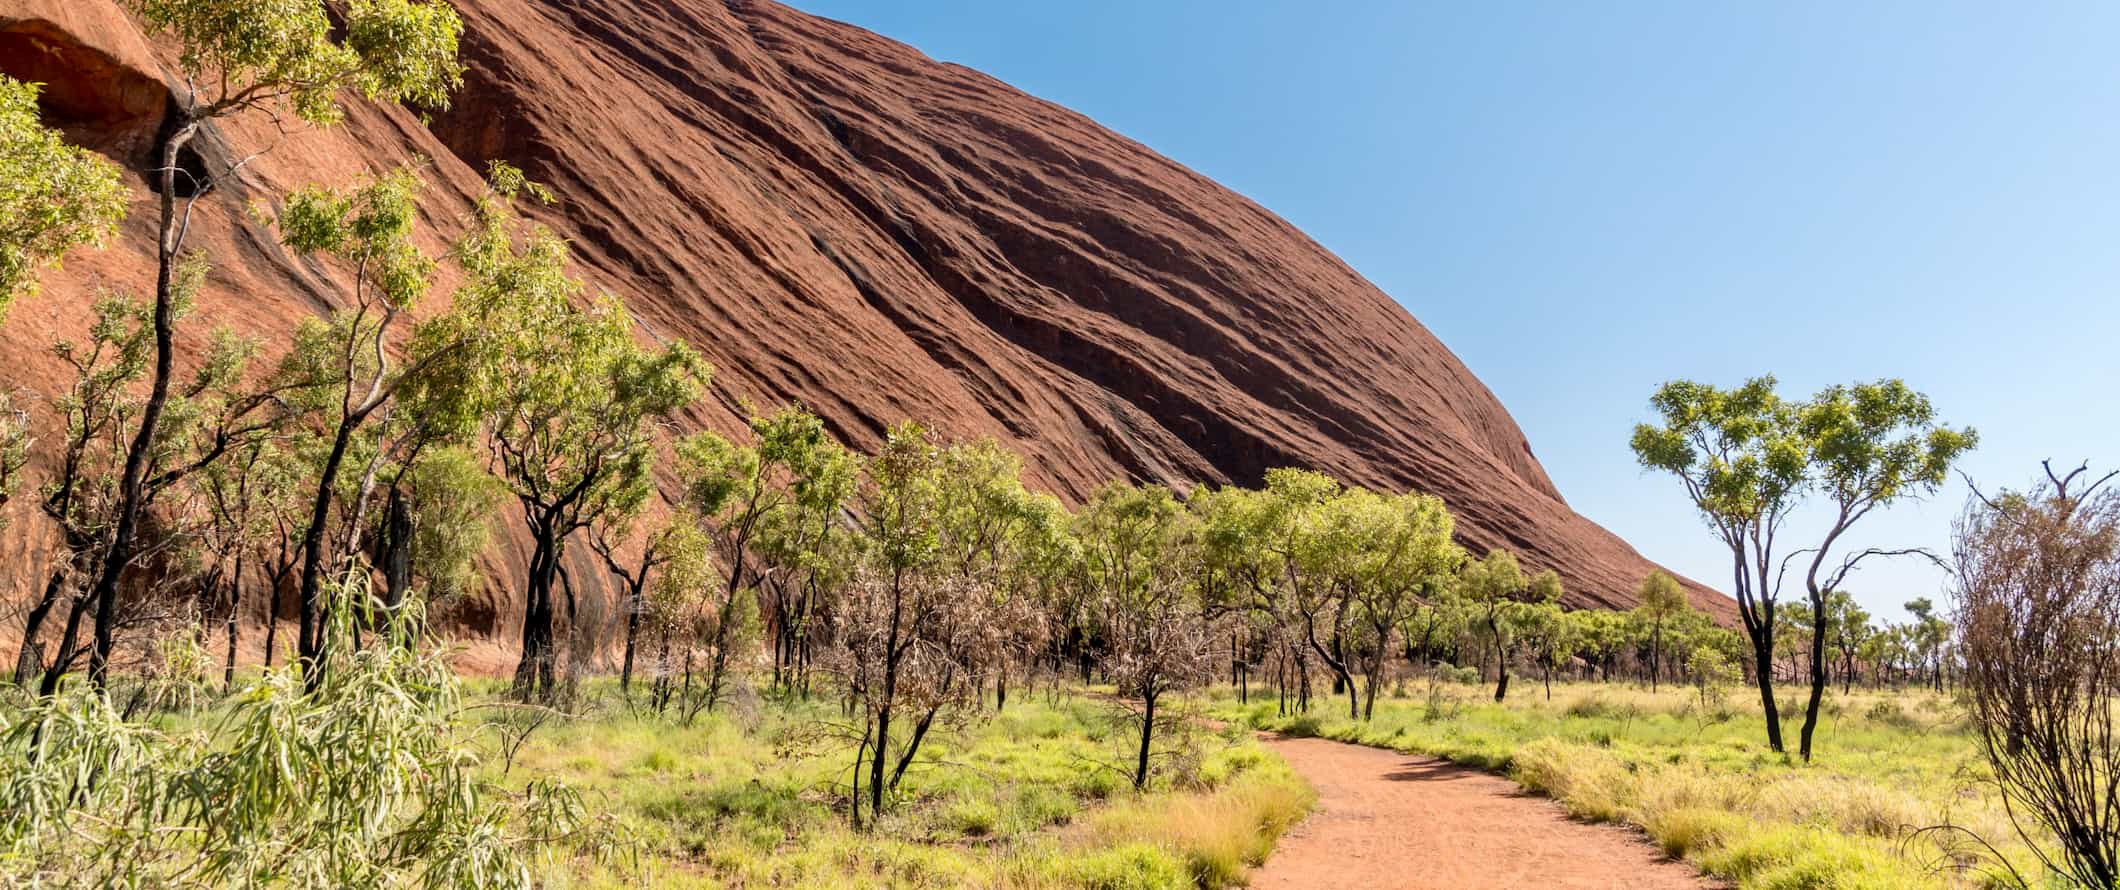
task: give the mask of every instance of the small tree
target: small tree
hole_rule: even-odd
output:
[[[455,55],[462,22],[446,3],[417,0],[356,0],[346,6],[336,26],[322,1],[292,0],[261,5],[252,0],[127,0],[150,35],[170,34],[181,48],[179,65],[190,87],[178,97],[174,118],[159,146],[158,278],[152,313],[155,353],[150,385],[121,474],[115,520],[93,589],[96,613],[90,676],[101,684],[114,640],[119,578],[134,559],[138,527],[147,496],[148,467],[168,401],[174,370],[174,334],[181,287],[180,268],[193,205],[212,183],[195,181],[184,163],[186,149],[212,120],[246,112],[284,108],[311,125],[331,125],[341,117],[340,95],[351,88],[370,100],[440,106],[462,77]],[[180,214],[179,195],[188,196]]]
[[[452,252],[467,274],[451,313],[420,327],[412,351],[436,355],[419,380],[447,382],[413,392],[424,412],[481,418],[491,442],[494,473],[516,498],[533,544],[526,586],[521,656],[514,678],[517,697],[550,696],[556,685],[556,591],[568,538],[604,517],[633,513],[651,493],[655,435],[659,426],[696,401],[712,370],[686,344],[672,341],[659,350],[644,349],[633,340],[633,322],[621,300],[609,294],[585,309],[575,303],[584,286],[567,272],[569,251],[564,241],[543,226],[522,224],[511,204],[519,194],[548,199],[551,194],[508,165],[496,164],[489,175],[492,193],[476,203],[473,229]],[[459,348],[437,349],[436,344],[461,344]]]
[[[1166,488],[1112,484],[1101,489],[1077,516],[1076,537],[1081,546],[1080,580],[1094,595],[1095,625],[1108,647],[1104,668],[1122,695],[1132,699],[1139,737],[1133,781],[1137,790],[1149,782],[1152,751],[1159,720],[1158,709],[1167,695],[1214,677],[1219,630],[1205,618],[1185,573],[1179,570],[1193,544],[1192,517]]]
[[[1959,621],[1964,644],[1969,709],[2016,826],[2027,845],[2049,868],[2087,889],[2120,886],[2120,738],[2116,738],[2114,702],[2120,698],[2120,490],[2106,487],[2119,473],[2086,483],[2085,467],[2059,476],[2048,466],[2046,481],[2030,492],[1975,498],[1957,524],[1954,543]],[[2058,862],[2026,821],[2046,831],[2062,848]]]
[[[1844,696],[1851,690],[1857,670],[1857,655],[1875,631],[1871,626],[1869,614],[1856,603],[1852,595],[1845,591],[1830,591],[1826,599],[1828,629],[1832,648],[1840,655]]]
[[[1467,562],[1461,570],[1457,591],[1478,615],[1478,619],[1492,643],[1497,665],[1497,684],[1494,699],[1498,703],[1505,699],[1509,683],[1509,664],[1516,628],[1515,614],[1525,606],[1557,602],[1562,592],[1558,574],[1548,570],[1527,581],[1515,556],[1507,551],[1496,549],[1480,560]]]
[[[1686,593],[1676,580],[1662,571],[1652,571],[1642,582],[1638,590],[1639,605],[1635,609],[1650,629],[1650,676],[1653,692],[1657,689],[1662,671],[1663,633],[1667,622],[1691,607]]]
[[[965,623],[950,614],[985,596],[931,571],[940,556],[941,492],[941,451],[918,424],[903,423],[891,428],[881,450],[868,464],[866,478],[859,494],[863,568],[838,601],[832,667],[863,718],[853,777],[854,822],[858,825],[865,769],[870,813],[880,815],[904,768],[893,769],[892,734],[899,719],[917,713],[915,732],[900,742],[895,762],[909,765],[937,712],[954,701],[968,701],[963,666],[949,633]]]
[[[1900,500],[1934,493],[1947,478],[1951,465],[1978,441],[1973,431],[1938,425],[1929,399],[1897,380],[1828,387],[1801,407],[1797,426],[1807,451],[1817,490],[1834,510],[1834,517],[1811,555],[1805,579],[1811,611],[1810,685],[1800,743],[1801,756],[1808,762],[1828,680],[1826,650],[1831,618],[1827,599],[1867,558],[1918,554],[1934,561],[1938,558],[1921,550],[1845,549],[1843,538],[1863,517]]]
[[[740,613],[738,600],[756,601],[757,574],[751,560],[761,532],[779,525],[787,511],[805,511],[815,514],[844,500],[849,489],[852,466],[841,447],[826,434],[821,420],[806,410],[790,407],[750,422],[758,444],[746,447],[711,431],[696,434],[679,444],[680,473],[686,481],[688,506],[712,528],[728,576],[723,587],[724,602],[716,614],[732,619]],[[707,707],[711,710],[721,699],[733,652],[752,643],[736,636],[739,622],[718,619],[711,635]]]
[[[282,379],[321,422],[327,447],[316,475],[301,546],[303,557],[298,593],[300,653],[313,670],[322,670],[320,591],[325,577],[338,571],[337,557],[353,555],[362,521],[361,511],[378,470],[393,450],[378,438],[360,439],[370,419],[394,404],[393,396],[444,352],[462,344],[419,337],[416,342],[427,350],[400,367],[393,364],[389,345],[394,323],[424,295],[437,264],[413,244],[420,181],[410,169],[400,169],[343,191],[309,187],[292,195],[275,222],[285,244],[297,253],[331,255],[351,267],[351,305],[322,320],[303,325],[281,369]],[[372,453],[343,539],[336,547],[326,544],[343,467],[357,445]],[[337,554],[327,566],[327,548]]]
[[[1731,391],[1691,381],[1674,381],[1661,386],[1650,401],[1661,422],[1636,426],[1631,444],[1642,466],[1678,475],[1690,499],[1733,557],[1733,590],[1749,640],[1771,749],[1784,751],[1779,709],[1772,691],[1780,590],[1788,560],[1808,558],[1804,579],[1810,602],[1811,694],[1805,710],[1801,752],[1808,759],[1824,687],[1824,598],[1869,558],[1921,553],[1917,550],[1849,549],[1844,538],[1862,518],[1899,500],[1935,490],[1953,461],[1975,443],[1973,432],[1938,426],[1928,400],[1896,380],[1827,388],[1808,402],[1787,402],[1777,393],[1775,378],[1766,375]],[[1816,546],[1784,554],[1779,538],[1791,513],[1812,493],[1824,495],[1833,515]]]

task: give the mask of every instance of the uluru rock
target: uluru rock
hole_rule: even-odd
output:
[[[1431,491],[1448,501],[1467,546],[1514,548],[1531,567],[1558,569],[1575,604],[1625,607],[1650,564],[1621,540],[1570,509],[1541,468],[1522,432],[1489,390],[1415,318],[1332,254],[1273,213],[1081,115],[874,34],[764,0],[453,0],[465,20],[466,85],[448,110],[431,115],[356,105],[342,127],[281,131],[259,118],[218,125],[205,144],[209,169],[270,149],[201,199],[191,242],[216,261],[200,316],[179,340],[195,348],[216,323],[271,338],[343,299],[328,268],[288,256],[246,219],[245,207],[310,182],[334,182],[424,158],[435,244],[455,229],[488,161],[507,160],[555,187],[563,201],[539,216],[573,241],[581,274],[625,298],[651,337],[684,338],[716,364],[714,395],[689,423],[733,430],[745,405],[808,404],[850,445],[872,447],[890,423],[916,418],[951,436],[991,435],[1023,452],[1033,484],[1075,500],[1112,477],[1173,484],[1258,483],[1270,467],[1308,466],[1364,486]],[[45,82],[48,118],[78,140],[139,170],[180,80],[169,47],[151,44],[113,0],[0,0],[0,73]],[[117,244],[77,254],[0,328],[5,385],[51,396],[66,380],[47,344],[84,329],[93,293],[152,284],[152,194],[136,177],[134,212]],[[500,577],[472,630],[502,629],[523,547],[510,540],[494,566]],[[1727,619],[1730,602],[1714,595],[1695,599]]]

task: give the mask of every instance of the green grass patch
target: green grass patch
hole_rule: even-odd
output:
[[[1021,695],[999,714],[987,713],[932,733],[883,820],[864,832],[849,828],[846,801],[853,749],[822,728],[842,721],[836,702],[763,702],[747,710],[703,715],[690,724],[632,711],[606,689],[584,718],[554,722],[530,736],[505,779],[496,761],[488,777],[509,786],[544,775],[564,779],[617,821],[638,849],[614,862],[576,860],[548,863],[555,887],[661,886],[1114,888],[1222,888],[1242,885],[1246,870],[1265,860],[1278,836],[1307,812],[1315,798],[1306,784],[1246,732],[1197,730],[1171,740],[1157,779],[1144,794],[1132,789],[1130,771],[1133,738],[1108,704],[1077,696]]]

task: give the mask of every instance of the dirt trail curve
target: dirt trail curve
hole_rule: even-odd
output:
[[[1444,761],[1320,739],[1267,738],[1266,742],[1317,788],[1320,803],[1313,815],[1283,838],[1268,862],[1252,874],[1252,890],[1483,890],[1487,888],[1534,890],[1701,890],[1718,887],[1687,865],[1666,859],[1637,834],[1618,827],[1572,821],[1555,803],[1526,792],[1509,780]]]

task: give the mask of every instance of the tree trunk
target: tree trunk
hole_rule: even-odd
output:
[[[242,601],[242,589],[244,573],[244,553],[238,549],[230,582],[230,590],[225,627],[226,641],[226,655],[224,665],[224,691],[232,691],[238,650],[240,606]]]
[[[1813,591],[1811,596],[1813,619],[1810,665],[1810,685],[1803,723],[1800,732],[1800,755],[1807,764],[1811,761],[1812,743],[1823,696],[1828,682],[1825,657],[1825,647],[1827,614],[1823,592]]]
[[[514,675],[513,692],[518,700],[528,702],[543,688],[543,693],[549,695],[551,687],[554,634],[553,601],[551,587],[556,573],[557,557],[554,530],[548,522],[540,521],[532,529],[536,543],[529,569],[522,640],[522,653]]]
[[[621,685],[622,695],[628,694],[635,660],[636,644],[641,618],[641,612],[644,606],[642,588],[647,575],[644,571],[639,580],[633,583],[628,598],[628,614],[622,662]]]
[[[407,503],[398,488],[392,486],[386,502],[381,537],[381,553],[379,561],[385,580],[384,602],[393,610],[402,604],[410,588],[412,577],[412,539],[415,532],[414,521]]]
[[[1143,697],[1143,710],[1139,748],[1137,755],[1137,767],[1133,785],[1137,791],[1144,790],[1149,776],[1150,755],[1155,718],[1155,707],[1158,696],[1152,691],[1145,691]]]
[[[149,395],[141,410],[139,425],[128,450],[120,485],[118,516],[91,597],[95,604],[94,640],[89,669],[91,682],[103,688],[115,639],[119,583],[132,556],[145,496],[145,476],[161,418],[167,403],[174,362],[175,272],[183,231],[177,224],[175,205],[175,179],[182,150],[198,132],[202,122],[187,119],[163,146],[156,301],[153,314],[156,354]]]
[[[39,683],[39,696],[50,697],[58,692],[60,683],[76,656],[75,648],[81,621],[92,602],[89,598],[77,595],[70,607],[59,646],[55,651]]]
[[[68,572],[68,568],[55,568],[49,576],[43,592],[26,617],[21,644],[17,659],[14,679],[19,686],[27,690],[39,680],[44,669],[41,646],[38,639],[42,626],[61,597]],[[77,549],[70,558],[77,569],[86,552]]]

